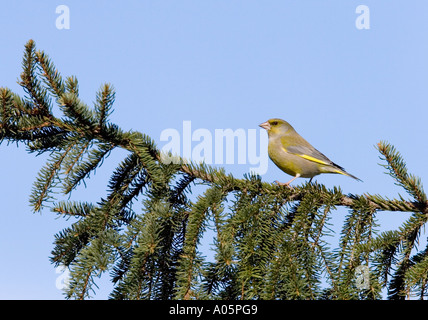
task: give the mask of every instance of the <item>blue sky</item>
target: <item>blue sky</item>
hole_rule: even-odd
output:
[[[374,145],[382,139],[391,143],[404,155],[409,171],[426,181],[428,174],[425,168],[427,155],[428,58],[427,21],[428,1],[383,0],[229,1],[86,1],[26,1],[4,2],[0,14],[1,41],[0,52],[0,85],[24,94],[17,82],[20,73],[24,44],[30,39],[35,40],[37,47],[49,55],[63,76],[76,75],[79,81],[81,98],[89,105],[95,100],[95,93],[104,82],[112,83],[117,90],[115,111],[110,118],[125,130],[134,129],[148,134],[162,147],[160,136],[163,130],[172,128],[182,133],[183,121],[191,121],[192,129],[206,129],[214,135],[215,129],[256,129],[260,135],[258,124],[274,116],[289,121],[299,133],[332,160],[363,180],[363,184],[340,175],[325,175],[317,177],[317,181],[331,187],[340,186],[345,193],[361,194],[368,193],[394,197],[399,193],[405,195],[384,172]],[[54,234],[71,223],[57,218],[47,209],[38,214],[32,214],[28,201],[33,182],[46,157],[26,154],[24,148],[3,143],[0,147],[0,193],[2,222],[0,226],[0,299],[63,299],[62,293],[54,286],[59,275],[49,261]],[[109,173],[125,154],[117,151],[88,183],[88,190],[76,190],[72,198],[96,201],[105,194],[105,186]],[[409,215],[401,213],[379,213],[380,230],[388,230],[396,227]],[[360,3],[370,8],[370,30],[358,30],[355,24],[358,15],[355,10]],[[56,7],[63,4],[70,8],[70,29],[56,29]],[[268,172],[261,177],[266,181],[288,181],[289,177],[269,162]],[[238,177],[249,171],[250,163],[225,165],[227,171]],[[339,230],[346,210],[338,210],[335,224]],[[106,287],[94,298],[105,298],[109,291]]]

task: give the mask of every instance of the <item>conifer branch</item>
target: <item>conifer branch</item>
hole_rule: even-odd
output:
[[[21,80],[20,84],[24,89],[34,103],[34,107],[32,110],[32,115],[41,115],[46,116],[50,114],[50,102],[46,90],[41,86],[41,82],[37,78],[37,63],[36,65],[37,58],[35,52],[35,45],[34,41],[30,40],[25,46],[25,51],[22,66],[23,64],[23,72],[21,75]]]
[[[96,277],[109,270],[115,287],[110,297],[119,299],[379,299],[382,288],[387,288],[390,299],[403,299],[414,293],[421,298],[427,297],[428,275],[428,249],[419,250],[417,245],[428,219],[428,203],[420,178],[408,173],[404,159],[393,146],[385,142],[377,144],[383,164],[398,185],[410,195],[409,201],[400,195],[393,200],[378,194],[345,195],[340,188],[329,189],[322,185],[306,183],[291,189],[262,181],[259,176],[249,175],[239,178],[206,164],[188,163],[179,158],[173,163],[163,163],[161,154],[152,138],[138,131],[125,131],[109,120],[116,96],[113,86],[105,83],[97,92],[93,108],[80,100],[78,80],[74,77],[62,77],[48,56],[43,51],[36,51],[34,41],[29,41],[25,47],[21,82],[25,95],[21,97],[6,88],[0,88],[0,141],[23,143],[29,152],[50,154],[50,159],[37,176],[30,199],[34,211],[39,211],[50,201],[55,201],[50,211],[72,221],[71,225],[56,234],[51,260],[56,265],[63,264],[71,269],[72,281],[66,297],[81,299],[90,297],[96,286]],[[59,193],[66,197],[83,182],[92,177],[107,156],[118,148],[128,153],[112,172],[106,188],[106,196],[93,202],[55,200]],[[395,211],[410,212],[411,216],[396,230],[377,233],[377,211]],[[201,241],[208,227],[214,230],[214,261],[207,263],[200,249]],[[333,232],[329,221],[340,206],[348,209],[339,235]],[[371,274],[368,289],[359,289],[354,276],[358,266],[366,266]],[[331,249],[328,239],[332,236],[339,237],[339,247]],[[52,101],[58,104],[61,115],[55,115],[52,110]],[[142,209],[133,205],[137,199],[143,203]],[[197,195],[190,195],[196,185]]]
[[[404,160],[400,154],[393,146],[385,142],[382,141],[378,143],[378,149],[384,157],[387,162],[387,164],[383,166],[388,169],[391,176],[396,180],[398,185],[403,187],[417,202],[423,206],[421,209],[426,211],[427,203],[427,199],[426,195],[423,190],[422,184],[419,178],[407,173],[407,169]]]
[[[113,88],[110,84],[104,84],[100,90],[97,95],[95,106],[95,115],[98,120],[98,126],[97,130],[99,131],[103,130],[107,122],[107,118],[110,116],[111,112],[112,106],[115,100],[115,92]]]
[[[58,98],[65,92],[65,88],[61,76],[52,63],[46,54],[42,51],[35,51],[35,55],[40,66],[43,72],[42,76],[43,81],[45,84],[47,89]]]

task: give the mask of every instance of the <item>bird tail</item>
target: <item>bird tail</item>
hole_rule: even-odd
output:
[[[335,173],[338,173],[352,178],[358,181],[364,182],[362,180],[355,176],[347,172],[344,169],[340,168],[342,169],[337,169],[336,168]]]
[[[344,168],[334,163],[330,163],[333,165],[330,168],[332,173],[336,173],[344,175],[352,178],[358,181],[363,182],[362,180],[351,174],[347,172],[346,172]]]

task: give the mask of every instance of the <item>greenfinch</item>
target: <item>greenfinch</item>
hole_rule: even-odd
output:
[[[258,125],[267,130],[269,140],[268,145],[268,154],[271,160],[283,171],[293,177],[289,182],[283,183],[276,181],[279,185],[289,186],[291,182],[300,177],[305,178],[310,178],[310,183],[314,176],[324,173],[330,173],[341,174],[355,179],[361,181],[360,179],[346,172],[344,168],[334,163],[323,154],[316,149],[295,131],[295,129],[287,122],[281,119],[275,118]]]

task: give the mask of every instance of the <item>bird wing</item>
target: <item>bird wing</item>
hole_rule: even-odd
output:
[[[343,168],[338,165],[334,163],[323,154],[314,148],[310,148],[306,146],[288,146],[286,149],[287,152],[301,157],[307,160],[321,164],[335,167],[344,170]]]

